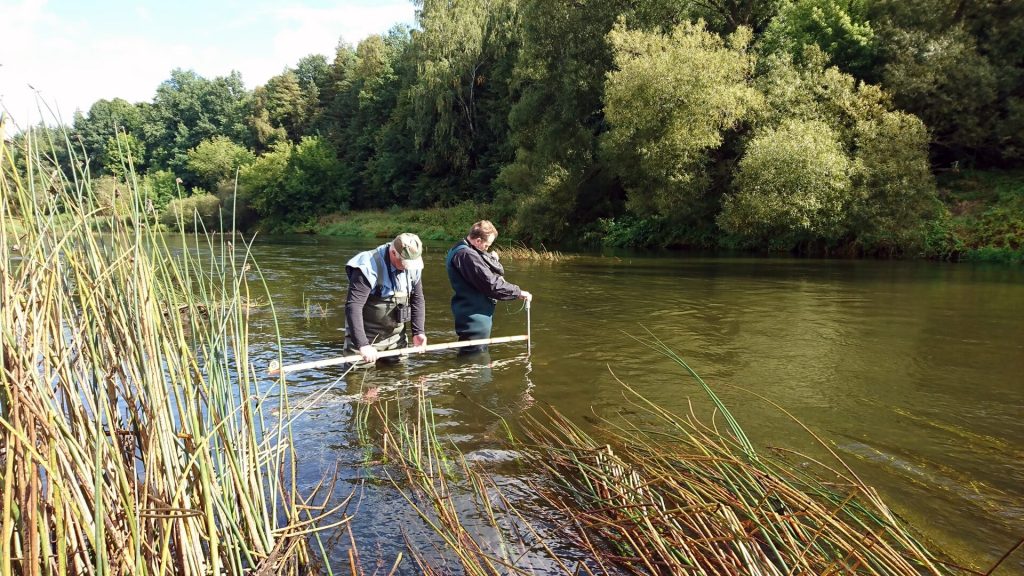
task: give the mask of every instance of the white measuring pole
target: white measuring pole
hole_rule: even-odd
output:
[[[532,349],[531,326],[530,311],[530,302],[531,301],[527,300],[525,305],[527,318],[527,353],[528,357],[531,355]]]
[[[382,351],[376,357],[381,358],[463,347],[485,345],[527,340],[529,346],[529,335],[511,336],[461,341]],[[364,358],[359,354],[282,366],[276,361],[272,361],[268,369],[269,375],[275,375],[279,373],[286,373],[341,364],[360,362]]]

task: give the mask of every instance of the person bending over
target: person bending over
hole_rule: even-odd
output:
[[[373,364],[381,351],[409,347],[406,326],[411,324],[414,346],[425,346],[427,341],[424,328],[425,320],[425,303],[421,280],[423,266],[421,241],[415,234],[403,233],[390,242],[356,255],[345,265],[349,282],[346,304],[345,354],[360,354],[367,366]]]

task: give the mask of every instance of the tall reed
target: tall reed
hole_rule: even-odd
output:
[[[680,417],[650,402],[623,382],[624,402],[630,415],[606,420],[592,436],[553,409],[526,424],[527,449],[522,450],[532,464],[544,470],[549,481],[538,485],[538,490],[550,504],[577,519],[568,533],[578,540],[598,545],[607,559],[635,574],[765,575],[838,574],[889,576],[967,574],[971,571],[952,566],[922,545],[872,488],[864,483],[836,454],[833,465],[801,457],[799,463],[758,451],[711,388],[676,354],[656,340],[651,344],[681,365],[705,391],[726,423],[724,430],[703,421],[693,413]]]
[[[0,574],[182,574],[301,573],[313,566],[307,537],[330,510],[300,497],[296,487],[296,465],[289,426],[267,420],[260,406],[288,403],[283,386],[261,386],[247,356],[250,279],[257,270],[244,243],[224,236],[192,235],[183,249],[173,248],[150,225],[153,219],[132,175],[117,191],[129,209],[111,215],[109,232],[97,235],[89,226],[109,209],[96,204],[88,171],[77,167],[66,174],[50,160],[58,147],[65,147],[76,167],[82,162],[70,142],[41,142],[30,133],[19,150],[0,137],[0,362]]]

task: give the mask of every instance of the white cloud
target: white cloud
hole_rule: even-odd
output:
[[[151,100],[159,84],[176,68],[191,69],[206,77],[223,76],[234,70],[240,71],[248,89],[259,85],[309,54],[320,53],[332,59],[339,38],[353,44],[373,33],[383,33],[396,23],[412,24],[414,8],[410,0],[396,0],[371,6],[355,4],[327,8],[274,4],[262,9],[250,4],[247,11],[206,22],[201,14],[175,14],[175,21],[193,23],[182,27],[170,26],[157,11],[138,5],[129,11],[131,18],[119,23],[99,17],[93,22],[63,17],[60,9],[43,0],[22,0],[4,7],[4,39],[0,49],[0,103],[21,127],[37,122],[39,103],[56,108],[64,122],[70,122],[75,109],[87,110],[95,100],[119,97],[134,102]],[[52,115],[44,111],[43,118],[52,122]]]

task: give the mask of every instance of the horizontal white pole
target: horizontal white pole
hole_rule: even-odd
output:
[[[529,340],[529,335],[512,336],[459,341],[383,351],[377,353],[379,358],[457,348]],[[276,361],[272,361],[268,370],[269,374],[273,375],[329,366],[362,361],[362,355],[356,354],[340,357],[282,366]]]

